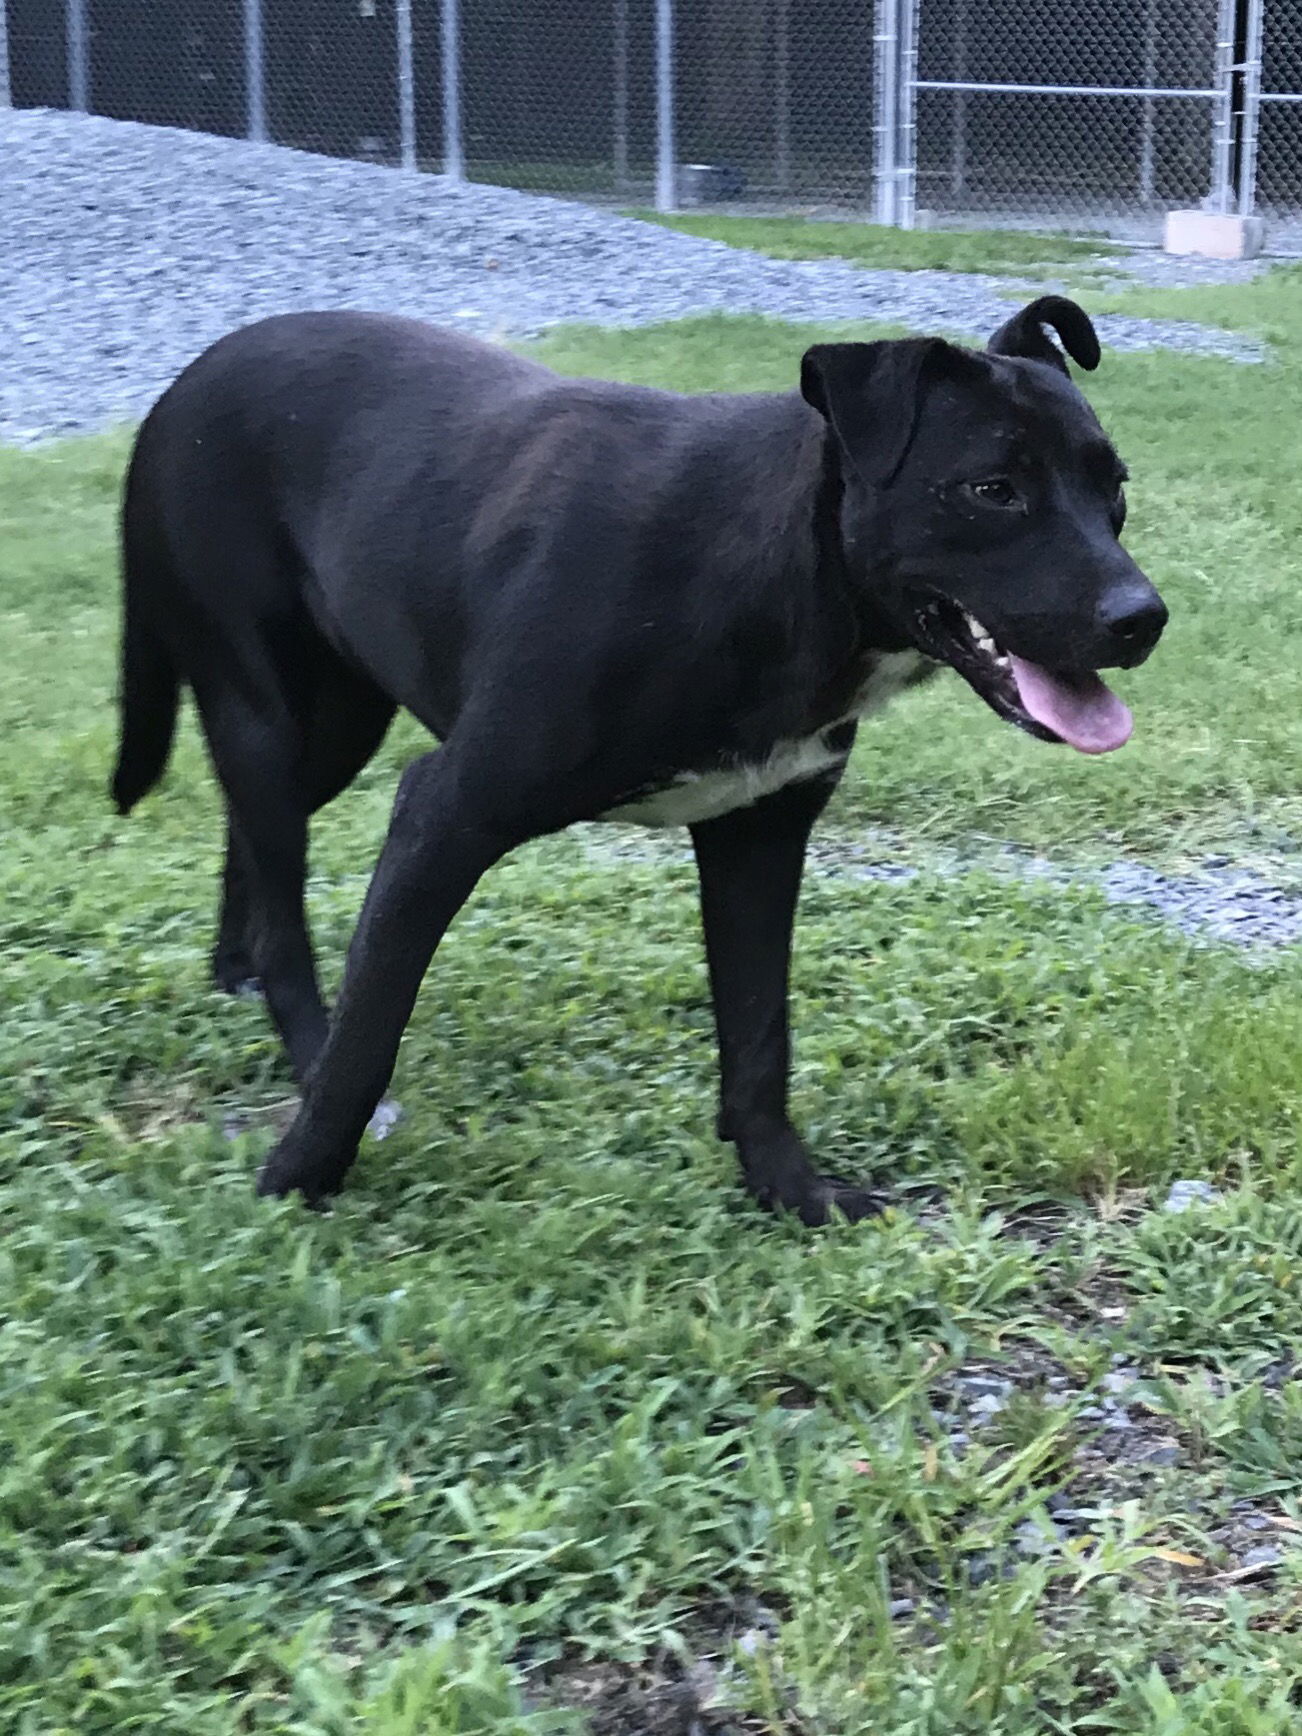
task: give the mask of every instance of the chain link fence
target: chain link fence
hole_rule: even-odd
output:
[[[775,0],[150,0],[0,0],[0,103],[60,107],[253,139],[616,204],[796,211],[900,223],[1054,225],[1152,239],[1170,207],[1261,208],[1275,235],[1302,247],[1302,0]]]
[[[873,6],[863,0],[823,0],[816,6],[785,0],[678,0],[674,87],[680,170],[679,197],[689,200],[723,194],[786,208],[828,206],[863,211],[872,199],[874,156],[875,19]]]
[[[925,0],[920,13],[917,89],[916,203],[947,220],[1012,223],[1062,222],[1140,236],[1158,233],[1165,210],[1208,202],[1228,210],[1234,25],[1233,0]]]
[[[1273,245],[1302,253],[1302,0],[1249,0],[1245,60],[1244,138],[1240,180],[1240,205],[1245,213],[1258,209],[1266,220]]]

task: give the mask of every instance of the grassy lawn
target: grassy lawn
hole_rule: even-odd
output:
[[[1043,1736],[1279,1736],[1302,1716],[1302,1400],[1290,1374],[1302,1326],[1302,959],[1197,946],[1118,914],[1084,885],[1015,885],[983,873],[886,885],[819,874],[802,908],[796,975],[799,1115],[829,1167],[877,1176],[897,1200],[881,1221],[816,1235],[752,1210],[710,1132],[714,1060],[689,867],[671,851],[621,862],[585,833],[536,844],[488,878],[445,942],[404,1045],[395,1087],[408,1115],[385,1145],[370,1145],[331,1216],[253,1200],[251,1174],[288,1089],[261,1008],[211,995],[205,983],[219,844],[216,801],[191,726],[164,789],[127,823],[108,813],[116,598],[111,529],[125,442],[108,438],[0,460],[0,1728],[15,1735],[676,1736]],[[1287,874],[1302,824],[1302,491],[1296,483],[1300,364],[1286,345],[1265,369],[1170,356],[1108,356],[1091,390],[1133,469],[1131,547],[1166,591],[1174,622],[1152,665],[1125,678],[1137,739],[1113,761],[1073,760],[1003,729],[958,682],[940,682],[867,728],[827,831],[921,863],[938,843],[1008,837],[1082,863],[1108,852],[1170,863],[1216,846]],[[543,347],[556,365],[696,388],[785,385],[812,330],[717,319],[633,334],[563,333]],[[311,903],[324,970],[334,981],[414,729],[405,726],[316,829]],[[1302,335],[1302,308],[1271,279],[1222,305],[1226,322]],[[1179,1215],[1156,1209],[1173,1177],[1207,1178],[1223,1200]]]
[[[1149,289],[1099,296],[1091,303],[1100,311],[1133,312],[1160,318],[1189,319],[1253,333],[1276,345],[1285,355],[1296,350],[1299,339],[1299,306],[1302,301],[1302,264],[1278,265],[1251,284],[1162,290]],[[1298,406],[1297,374],[1292,375],[1292,397],[1282,403]]]
[[[786,259],[840,258],[861,266],[909,270],[928,269],[1037,277],[1047,268],[1081,267],[1088,270],[1092,263],[1116,250],[1105,241],[1075,239],[1064,235],[993,230],[901,230],[876,224],[788,217],[764,217],[709,214],[665,214],[641,208],[629,214],[689,234],[710,238]]]

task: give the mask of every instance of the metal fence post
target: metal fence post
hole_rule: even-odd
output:
[[[874,59],[874,222],[892,226],[896,221],[898,124],[898,36],[899,0],[875,0]]]
[[[396,46],[400,155],[401,167],[408,172],[414,172],[417,166],[416,155],[416,133],[411,0],[396,0]]]
[[[778,193],[790,193],[792,180],[791,145],[790,0],[776,0],[774,27],[774,182]]]
[[[951,158],[950,191],[953,198],[960,199],[965,195],[967,182],[968,119],[968,97],[966,92],[956,92],[952,99],[951,122]],[[952,62],[952,76],[956,83],[963,83],[968,76],[969,26],[969,0],[956,0]]]
[[[253,142],[265,142],[268,136],[266,123],[264,49],[262,0],[243,0],[243,41],[245,80],[246,137]]]
[[[1238,201],[1239,215],[1252,216],[1256,205],[1258,143],[1260,131],[1263,44],[1264,34],[1264,0],[1247,0],[1245,56],[1243,66],[1243,107],[1240,138]]]
[[[1141,116],[1139,198],[1142,205],[1151,206],[1155,197],[1156,105],[1152,96],[1146,96],[1143,101]],[[1145,89],[1152,89],[1157,83],[1157,0],[1146,0],[1143,43],[1143,70],[1141,75]]]
[[[612,56],[613,102],[612,128],[613,136],[613,174],[615,190],[621,193],[627,190],[629,178],[628,97],[629,55],[628,24],[628,0],[614,0]]]
[[[673,0],[655,0],[656,115],[657,155],[655,195],[656,210],[671,213],[677,207],[674,81],[674,23]]]
[[[83,113],[90,112],[90,88],[86,0],[67,0],[65,14],[68,97],[68,105],[71,110]]]
[[[1217,213],[1228,213],[1231,209],[1233,194],[1231,185],[1234,123],[1233,86],[1236,9],[1235,0],[1219,0],[1218,11],[1214,83],[1217,94],[1214,110],[1212,146],[1211,179],[1206,208]]]
[[[441,25],[443,132],[443,174],[452,180],[461,181],[465,179],[465,167],[461,120],[460,35],[459,0],[442,0]]]
[[[921,0],[900,0],[899,17],[899,58],[897,106],[898,131],[897,164],[896,225],[909,231],[915,227],[916,164],[916,96],[919,19]]]
[[[8,108],[12,106],[12,92],[10,72],[7,19],[7,4],[0,0],[0,108]]]

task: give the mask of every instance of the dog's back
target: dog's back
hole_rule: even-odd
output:
[[[358,499],[348,473],[380,473],[390,485],[415,448],[398,434],[417,417],[439,428],[440,443],[456,441],[456,386],[472,369],[484,404],[519,398],[551,376],[510,353],[412,321],[360,313],[282,315],[238,331],[216,343],[179,376],[142,423],[128,470],[122,513],[123,606],[120,752],[112,783],[114,802],[124,814],[155,784],[167,761],[183,682],[216,688],[259,654],[262,633],[301,635],[294,662],[310,657],[313,624],[321,631],[311,581],[314,563],[338,527],[321,519],[320,503]]]
[[[604,621],[613,644],[627,638],[621,617],[643,611],[642,573],[680,565],[664,538],[696,550],[696,565],[711,576],[698,601],[707,610],[728,591],[733,563],[753,572],[757,548],[786,557],[756,513],[781,523],[784,493],[802,483],[791,462],[806,442],[813,464],[817,421],[796,396],[694,398],[598,381],[571,381],[498,347],[404,319],[350,312],[277,316],[223,338],[183,373],[145,419],[132,457],[123,516],[124,616],[121,754],[112,792],[124,812],[154,783],[166,762],[180,683],[193,685],[199,700],[263,683],[270,660],[279,686],[308,685],[331,654],[359,670],[441,737],[447,733],[480,662],[478,650],[545,617],[551,632],[584,636]],[[686,635],[706,639],[690,598],[678,597]]]

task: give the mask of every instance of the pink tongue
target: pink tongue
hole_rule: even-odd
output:
[[[1022,705],[1033,719],[1054,732],[1065,742],[1084,753],[1097,754],[1112,751],[1124,745],[1132,733],[1133,721],[1129,708],[1094,674],[1079,676],[1061,675],[1009,654]]]

